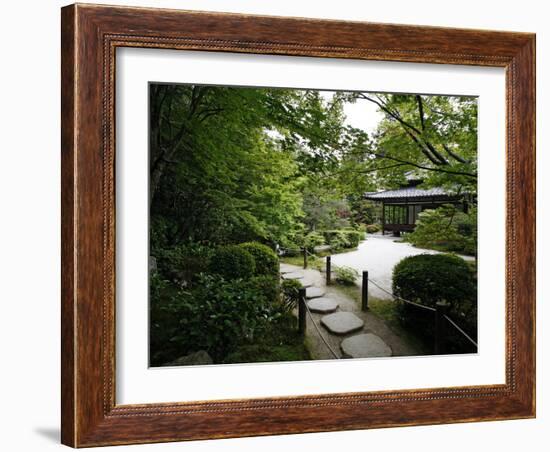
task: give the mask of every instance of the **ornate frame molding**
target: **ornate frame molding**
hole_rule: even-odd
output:
[[[78,4],[62,8],[62,415],[62,443],[75,447],[351,429],[534,417],[535,411],[535,37],[531,34],[318,20],[85,5]],[[506,384],[498,385],[254,399],[119,406],[115,404],[115,173],[115,111],[114,98],[116,54],[117,47],[140,47],[307,56],[506,67],[507,142],[506,285]]]

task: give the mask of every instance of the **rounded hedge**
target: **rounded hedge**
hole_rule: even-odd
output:
[[[255,275],[271,275],[275,276],[278,275],[279,269],[279,260],[275,252],[267,246],[257,242],[248,242],[238,245],[238,246],[249,253],[253,257],[255,264]]]
[[[414,256],[410,256],[400,261],[395,267],[393,273],[393,293],[408,300],[417,301],[429,306],[435,306],[436,302],[444,300],[454,305],[469,301],[475,298],[476,291],[475,280],[467,263],[460,257],[449,254],[422,254]]]
[[[340,229],[338,230],[329,230],[321,231],[324,237],[326,242],[334,249],[356,248],[364,237],[364,233],[357,231],[353,229]]]
[[[468,263],[458,256],[447,254],[422,255],[408,257],[399,262],[394,269],[393,280],[393,293],[401,297],[428,306],[435,307],[436,302],[445,300],[450,303],[449,315],[476,341],[477,335],[477,298],[475,272],[471,269]],[[420,337],[429,343],[433,342],[434,332],[434,313],[406,303],[399,303],[398,308],[398,314],[401,322],[405,327],[410,328]],[[473,351],[470,344],[453,329],[449,327],[445,343],[446,351],[450,353],[469,353]]]
[[[209,267],[211,272],[222,276],[227,279],[236,279],[240,278],[245,279],[252,277],[254,275],[256,267],[254,257],[244,248],[237,245],[228,245],[216,249],[211,258]]]
[[[381,226],[377,224],[368,224],[370,225],[366,225],[365,229],[367,233],[372,234],[379,232],[381,230]]]

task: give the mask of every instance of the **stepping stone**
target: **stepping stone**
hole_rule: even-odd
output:
[[[308,279],[303,279],[300,281],[303,287],[306,288],[313,286],[313,281],[312,281]]]
[[[290,273],[295,271],[295,269],[294,267],[287,264],[280,264],[280,273],[283,274]]]
[[[388,357],[392,355],[392,350],[379,336],[370,333],[364,334],[357,335],[344,339],[341,344],[341,348],[344,358],[360,358],[383,357]]]
[[[307,299],[318,298],[324,296],[326,292],[325,289],[317,287],[308,287],[306,290],[306,297]]]
[[[303,279],[304,277],[305,276],[301,273],[294,271],[293,272],[287,273],[284,276],[285,279]]]
[[[321,322],[328,331],[334,334],[343,335],[362,329],[364,325],[364,321],[351,312],[339,312],[327,315],[321,318]]]
[[[308,301],[307,304],[310,311],[317,313],[327,314],[335,311],[338,307],[338,303],[332,299],[323,297],[319,298],[316,298]]]

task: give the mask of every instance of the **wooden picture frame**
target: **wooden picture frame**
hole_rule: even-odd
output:
[[[525,418],[535,417],[535,38],[534,34],[351,22],[75,4],[62,8],[62,443],[76,447],[358,429],[382,427]],[[506,198],[506,384],[499,385],[460,387],[199,402],[180,402],[140,405],[116,405],[115,400],[115,133],[115,50],[119,47],[136,47],[301,56],[502,67],[506,68]]]

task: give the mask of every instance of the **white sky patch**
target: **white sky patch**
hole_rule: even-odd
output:
[[[371,135],[375,132],[380,122],[384,117],[384,114],[379,111],[376,105],[366,100],[359,99],[354,103],[344,103],[345,124],[362,130]],[[331,100],[335,92],[333,91],[321,91],[322,97],[329,101]]]
[[[344,112],[346,116],[346,123],[351,126],[365,131],[371,136],[377,129],[378,125],[385,115],[379,111],[377,106],[371,102],[359,98],[355,103],[346,103],[344,106]]]

